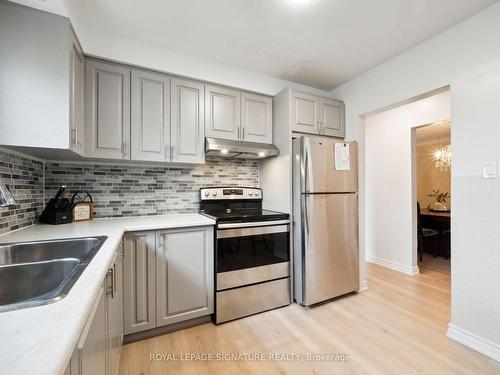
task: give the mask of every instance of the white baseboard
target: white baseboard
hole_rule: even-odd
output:
[[[367,255],[366,257],[366,261],[400,272],[408,275],[413,276],[419,274],[419,266],[413,266],[413,267],[395,262],[373,256]]]
[[[360,287],[359,285],[358,293],[360,293],[366,291],[368,288],[367,280],[364,280],[360,282]]]
[[[487,340],[460,328],[450,323],[448,326],[447,336],[452,339],[462,344],[495,360],[500,362],[500,345]]]

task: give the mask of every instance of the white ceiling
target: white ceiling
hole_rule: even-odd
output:
[[[64,0],[69,14],[77,19],[79,28],[108,33],[176,51],[326,90],[330,90],[411,47],[443,31],[451,26],[494,3],[499,0],[312,0],[308,3],[299,5],[288,0]],[[36,0],[17,0],[21,2],[36,2]],[[41,0],[45,3],[62,0]]]
[[[424,126],[416,128],[416,146],[424,145],[446,143],[450,143],[451,139],[451,120],[447,120]]]

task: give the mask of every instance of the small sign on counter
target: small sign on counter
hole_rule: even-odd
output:
[[[336,170],[342,170],[346,171],[351,170],[350,159],[350,151],[349,144],[347,143],[335,143],[334,147],[335,167]]]

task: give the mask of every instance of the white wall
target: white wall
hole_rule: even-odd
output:
[[[414,135],[412,131],[415,127],[450,118],[450,96],[448,91],[428,98],[368,117],[365,121],[365,187],[364,192],[366,201],[365,208],[365,228],[366,260],[409,274],[418,274],[418,265],[416,261],[415,188],[413,181],[413,167]]]
[[[496,4],[443,33],[409,50],[395,58],[332,91],[332,95],[346,101],[347,138],[362,140],[360,115],[397,103],[447,85],[451,85],[453,162],[452,169],[452,316],[448,335],[500,361],[500,179],[484,180],[480,177],[484,160],[500,160],[500,4]]]

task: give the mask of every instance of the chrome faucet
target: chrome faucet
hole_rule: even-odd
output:
[[[0,176],[0,207],[5,207],[12,206],[16,204],[16,202],[13,196],[8,187],[4,182],[2,178]]]

